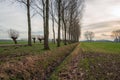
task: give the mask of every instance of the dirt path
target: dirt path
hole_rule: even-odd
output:
[[[52,75],[51,74],[50,80],[83,80],[83,74],[85,73],[83,73],[81,68],[79,68],[79,63],[81,58],[82,60],[81,52],[82,54],[82,51],[80,47],[80,45],[78,45],[76,49],[71,53],[72,54],[68,56],[65,60],[55,71]]]
[[[59,74],[60,80],[84,80],[82,79],[83,77],[83,72],[81,71],[80,70],[78,66],[79,65],[80,57],[82,56],[79,55],[73,58],[72,59],[70,63],[68,65],[70,66],[66,68],[68,69],[64,71],[61,71]]]

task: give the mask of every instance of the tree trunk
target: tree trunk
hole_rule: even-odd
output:
[[[67,35],[66,27],[65,25],[65,41],[64,45],[68,45],[67,44],[66,38],[68,37],[66,37]]]
[[[53,41],[55,45],[55,35],[54,24],[54,19],[52,20],[53,24],[53,37],[54,41]]]
[[[61,33],[62,37],[61,38],[63,43],[64,41],[65,36],[63,35],[65,35],[64,32],[64,23],[62,21],[61,26],[62,24],[61,28],[62,26]],[[61,17],[62,17],[62,16],[61,15]]]
[[[14,43],[17,44],[17,40],[15,39],[13,39]]]
[[[31,25],[30,12],[30,0],[27,0],[27,12],[28,24],[28,45],[31,46],[32,46],[31,37]]]
[[[35,40],[37,39],[33,38],[33,43],[37,43],[36,42]]]
[[[69,44],[71,41],[71,30],[70,27],[72,26],[69,26]]]
[[[61,5],[61,0],[59,0],[58,3],[58,19],[59,17],[58,24],[58,37],[57,42],[57,46],[60,47],[60,34],[61,22],[61,7],[60,9]]]
[[[51,11],[52,19],[52,23],[53,35],[53,43],[55,44],[56,39],[55,41],[55,35],[54,24],[55,20],[54,22],[54,12],[53,7],[53,3],[51,1]]]
[[[39,39],[39,42],[42,43],[42,41],[43,40]]]
[[[67,28],[64,18],[64,11],[62,17],[62,18],[64,26],[64,37],[65,35],[64,40],[64,45],[67,45],[67,40],[66,42],[67,36]]]
[[[49,0],[46,0],[46,18],[45,19],[46,23],[45,21],[46,25],[44,27],[44,49],[49,49],[48,41],[49,37]]]

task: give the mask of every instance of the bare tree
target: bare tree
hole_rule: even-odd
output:
[[[28,45],[31,46],[32,46],[32,43],[31,38],[32,40],[31,35],[31,19],[30,12],[30,8],[34,0],[8,0],[13,3],[17,2],[24,5],[27,9],[27,15],[28,29]],[[6,0],[0,0],[3,1],[8,1]]]
[[[86,31],[84,35],[85,37],[88,41],[92,41],[95,36],[94,32],[88,31]]]
[[[44,28],[44,49],[49,49],[49,40],[48,42],[49,38],[49,0],[46,0],[46,13],[45,22],[46,24]]]
[[[89,35],[88,37],[89,32],[88,31],[84,33],[84,35],[87,41],[89,41]]]
[[[112,33],[112,37],[114,37],[114,41],[116,42],[120,42],[120,30],[114,30]]]
[[[70,1],[66,0],[51,0],[51,5],[50,3],[47,7],[47,0],[35,0],[35,4],[33,8],[35,9],[36,13],[38,13],[41,17],[42,15],[43,20],[44,32],[44,39],[47,39],[44,41],[44,49],[45,47],[47,48],[47,46],[45,46],[45,45],[49,44],[46,42],[48,42],[48,38],[46,37],[50,37],[46,35],[48,34],[49,36],[48,30],[49,32],[48,28],[49,28],[47,23],[49,22],[46,20],[49,20],[49,14],[47,13],[50,13],[52,18],[53,26],[53,37],[55,42],[55,36],[54,23],[55,21],[58,25],[58,33],[57,44],[58,48],[60,46],[61,36],[61,29],[64,30],[62,34],[64,34],[64,40],[65,38],[64,42],[65,42],[64,44],[66,45],[68,40],[67,39],[68,34],[69,34],[71,38],[70,40],[79,41],[78,38],[79,40],[80,34],[80,26],[79,22],[80,18],[78,17],[82,16],[81,13],[82,12],[81,5],[83,8],[83,1],[85,0],[68,0]],[[75,35],[74,31],[75,32],[78,34]],[[49,10],[50,7],[50,12]],[[54,7],[53,5],[54,3]],[[72,18],[71,16],[72,14]],[[63,23],[63,27],[62,25]],[[74,36],[73,34],[74,33]]]
[[[40,35],[36,37],[38,38],[36,39],[38,39],[41,44],[43,39],[44,41],[44,37]]]
[[[19,32],[13,29],[9,29],[11,30],[8,30],[9,37],[13,40],[15,44],[17,44],[17,40],[19,36]]]
[[[34,2],[34,6],[32,7],[35,11],[35,12],[41,16],[42,16],[43,20],[44,36],[44,49],[49,49],[49,42],[48,44],[49,36],[49,4],[50,6],[49,1],[51,0],[35,0]]]
[[[34,0],[13,0],[19,3],[24,5],[27,9],[27,16],[28,28],[28,45],[31,46],[32,46],[32,42],[31,38],[32,40],[31,35],[31,20],[30,9],[31,5]]]
[[[117,30],[115,31],[118,39],[118,43],[120,40],[120,30]]]
[[[53,6],[54,2],[55,1],[51,1],[50,13],[52,18],[52,24],[53,36],[53,41],[55,45],[55,40],[56,42],[55,37],[55,31],[54,27],[55,23],[55,15],[54,4]]]
[[[68,2],[70,1],[65,0],[63,1],[62,2],[62,6],[61,4],[62,8],[61,10],[62,14],[61,15],[64,28],[63,26],[62,30],[64,30],[64,37],[63,35],[64,39],[64,45],[67,45],[67,25],[69,20],[68,9],[69,5]]]
[[[118,36],[117,31],[112,31],[112,35],[111,35],[114,39],[115,42],[118,42]]]
[[[36,36],[34,35],[32,35],[33,43],[36,43]]]
[[[61,34],[60,29],[61,31],[61,4],[62,0],[55,0],[55,5],[58,16],[58,35],[57,42],[57,46],[60,47]]]
[[[27,12],[28,24],[28,45],[31,46],[32,45],[31,38],[31,25],[30,12],[30,0],[27,0],[27,5],[26,3],[27,7]]]
[[[66,45],[66,41],[68,41],[67,38],[67,34],[69,37],[68,36],[69,42],[70,43],[71,42],[75,42],[79,41],[80,35],[81,34],[80,31],[81,31],[80,27],[80,23],[82,16],[82,14],[84,6],[84,0],[71,0],[67,1],[69,0],[65,0],[61,2],[61,6],[62,6],[61,10],[61,14],[63,25],[64,23],[64,29],[63,27],[64,31],[64,33],[65,37],[64,35],[65,41],[64,40],[65,43],[64,44]]]

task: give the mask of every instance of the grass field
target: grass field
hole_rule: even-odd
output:
[[[110,53],[114,54],[112,53],[116,54],[120,53],[120,43],[106,42],[85,42],[81,43],[81,46],[83,49],[84,50],[91,52],[106,53]]]
[[[44,50],[43,51],[44,46],[43,43],[36,42],[35,45],[33,42],[32,47],[30,46],[14,46],[0,47],[0,53],[1,54],[15,54],[24,53],[28,54],[32,54],[36,53],[34,54],[38,53],[42,53]],[[11,41],[1,41],[0,44],[0,46],[3,45],[7,45],[5,44],[10,45],[15,44]],[[55,44],[51,42],[50,44],[49,42],[50,49],[52,50],[56,48],[57,48],[57,44]],[[27,41],[18,41],[18,44],[26,45],[27,43]],[[65,44],[61,43],[61,47],[62,46]]]
[[[14,44],[15,43],[11,40],[0,40],[0,45],[10,44]],[[17,44],[27,44],[27,41],[21,40],[16,41],[19,43]]]
[[[79,67],[83,69],[83,73],[85,74],[84,76],[85,80],[120,80],[120,75],[119,77],[120,73],[120,43],[102,42],[104,43],[98,42],[93,42],[91,43],[87,42],[85,43],[81,43],[81,46],[80,46],[83,50],[82,57],[83,57],[81,61],[80,59],[79,66]]]
[[[1,41],[0,44],[1,42],[0,46],[3,45],[7,45],[9,46],[0,47],[0,63],[7,62],[7,61],[13,59],[11,60],[16,59],[20,59],[26,56],[33,55],[35,55],[40,54],[45,52],[47,50],[44,50],[44,46],[43,43],[36,42],[35,45],[33,42],[32,46],[27,46],[26,43],[27,45],[27,41],[19,41],[19,45],[20,44],[24,46],[10,46],[13,44],[12,41],[8,42],[10,41],[5,42],[7,41]],[[57,44],[55,44],[51,42],[50,44],[49,42],[50,49],[51,51],[57,48]],[[61,46],[64,46],[63,42],[62,44],[61,42]],[[8,43],[10,44],[7,44]]]

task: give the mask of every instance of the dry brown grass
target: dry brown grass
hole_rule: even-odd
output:
[[[64,61],[55,71],[52,75],[51,74],[50,80],[82,80],[82,76],[80,71],[79,70],[78,64],[79,64],[81,56],[81,49],[79,44],[74,50]]]
[[[55,68],[57,66],[64,60],[66,56],[68,56],[77,44],[78,43],[67,46],[61,47],[57,49],[52,51],[48,51],[43,54],[37,54],[33,56],[33,55],[24,56],[26,57],[18,61],[14,60],[12,60],[8,61],[3,64],[0,65],[0,80],[43,80],[47,79],[47,78],[50,74]]]

